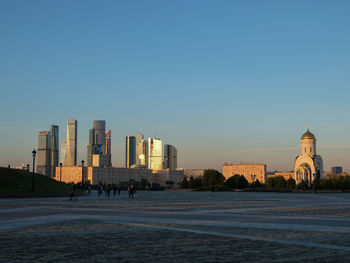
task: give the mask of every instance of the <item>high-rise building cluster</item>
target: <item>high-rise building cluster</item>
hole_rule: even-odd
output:
[[[77,166],[77,120],[71,119],[67,121],[67,136],[65,141],[59,144],[59,129],[58,125],[52,125],[49,131],[40,131],[38,139],[38,149],[37,172],[49,176],[55,176],[56,167],[60,165],[65,166]],[[143,134],[138,132],[135,136],[126,136],[125,159],[125,168],[140,168],[154,170],[164,170],[162,169],[176,170],[177,166],[177,150],[174,146],[166,144],[163,146],[162,140],[158,138],[151,138],[145,139]],[[87,147],[87,166],[100,167],[112,167],[111,144],[111,130],[106,130],[106,124],[105,120],[94,120],[92,127],[89,131],[89,143]]]
[[[162,140],[158,138],[148,138],[148,141],[145,140],[142,133],[136,133],[136,136],[126,136],[125,163],[125,168],[145,168],[153,170],[159,170],[166,169],[175,170],[177,167],[177,150],[174,146],[166,144],[164,146],[164,151]]]

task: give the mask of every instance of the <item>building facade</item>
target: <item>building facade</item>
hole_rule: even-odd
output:
[[[70,166],[74,166],[77,165],[77,120],[73,119],[71,119],[67,121],[67,132],[66,151],[66,159],[65,157],[64,165]]]
[[[267,178],[268,176],[268,178],[273,177],[282,177],[286,180],[290,179],[291,178],[295,179],[294,178],[294,172],[275,172],[272,174],[268,174]]]
[[[223,167],[223,174],[226,180],[236,174],[243,176],[244,176],[248,183],[251,183],[255,181],[259,180],[259,182],[264,184],[266,181],[266,165],[262,164],[224,164]]]
[[[343,170],[341,166],[336,166],[331,168],[331,173],[336,174],[342,174],[343,172]]]
[[[135,137],[136,143],[136,152],[135,167],[138,168],[145,168],[146,166],[146,157],[147,155],[146,150],[147,152],[146,140],[144,140],[144,136],[142,133],[138,132]]]
[[[105,139],[105,153],[106,159],[105,163],[106,162],[105,166],[108,167],[112,167],[111,154],[111,130],[109,130],[106,132]]]
[[[126,140],[125,157],[125,167],[128,168],[135,168],[136,164],[136,137],[134,136],[126,136]]]
[[[183,180],[184,176],[183,171],[161,170],[154,171],[147,169],[140,169],[136,168],[132,169],[128,168],[114,168],[110,167],[106,168],[98,167],[89,167],[73,166],[71,167],[65,166],[61,168],[57,166],[55,180],[64,182],[69,183],[73,182],[74,183],[89,182],[94,185],[103,184],[116,184],[118,185],[123,182],[128,182],[132,180],[139,182],[143,179],[145,179],[151,184],[157,183],[162,186],[166,186],[166,181],[173,181],[176,188]]]
[[[93,156],[97,154],[102,156],[105,157],[106,134],[105,129],[105,121],[103,120],[94,120],[92,129],[89,130],[89,144],[87,148],[87,164],[88,166],[92,166]],[[107,164],[103,163],[102,165],[103,167]],[[100,158],[105,160],[108,158]]]
[[[172,145],[165,144],[164,147],[164,169],[176,170],[177,168],[177,149]]]
[[[308,130],[302,135],[301,140],[301,154],[295,159],[295,163],[294,176],[296,183],[299,184],[303,180],[307,182],[310,185],[314,180],[317,175],[321,178],[323,177],[323,161],[321,156],[317,155],[316,148],[316,139],[314,135]]]
[[[62,165],[65,165],[66,154],[67,150],[67,144],[66,142],[62,142],[61,144],[60,151],[60,163],[62,163]]]
[[[163,168],[163,149],[162,142],[160,139],[156,138],[149,138],[148,141],[148,169],[155,170],[162,170]]]
[[[51,166],[53,170],[53,172],[52,177],[55,173],[54,168],[57,167],[59,162],[59,126],[57,125],[51,125],[51,130],[50,137],[51,143],[50,141],[51,151],[51,157],[50,155]]]
[[[47,176],[51,176],[51,157],[50,159],[51,153],[51,147],[50,142],[51,144],[50,132],[48,131],[40,131],[39,133],[38,140],[37,161],[37,173],[42,174]]]

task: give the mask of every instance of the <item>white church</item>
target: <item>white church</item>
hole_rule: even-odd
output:
[[[318,174],[321,179],[323,176],[323,161],[320,155],[317,155],[316,150],[316,139],[314,135],[308,130],[302,135],[301,140],[301,153],[295,160],[295,165],[294,174],[296,183],[299,184],[303,179],[310,185]]]

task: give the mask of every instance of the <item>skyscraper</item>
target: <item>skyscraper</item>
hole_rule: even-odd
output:
[[[65,164],[67,166],[76,166],[77,164],[77,122],[75,119],[71,119],[67,121],[67,143]]]
[[[93,121],[94,137],[94,144],[99,145],[104,145],[105,143],[105,120],[95,120]]]
[[[105,148],[106,140],[105,125],[105,121],[103,120],[94,120],[93,123],[93,128],[89,130],[89,144],[87,148],[87,152],[88,166],[92,166],[93,162],[93,156],[95,155],[99,155],[99,165],[102,166],[106,166],[105,159],[106,161]]]
[[[142,168],[146,167],[146,140],[144,140],[144,137],[142,133],[136,133],[136,137],[135,135],[136,141],[136,163],[135,163],[137,168],[144,167]]]
[[[177,149],[172,145],[165,144],[164,147],[164,169],[166,169],[175,170],[177,167]]]
[[[50,136],[50,132],[48,131],[41,131],[39,132],[38,141],[37,162],[37,173],[42,174],[47,176],[51,176],[51,161],[50,157],[51,153],[51,149],[50,142],[51,144]]]
[[[149,138],[148,141],[148,169],[157,170],[162,170],[163,166],[163,154],[162,150],[163,150],[162,146],[162,142],[160,139],[156,138]]]
[[[105,139],[105,151],[106,161],[106,165],[107,167],[111,167],[112,166],[111,161],[111,130],[109,130],[106,132]]]
[[[140,151],[139,157],[140,161],[140,167],[147,168],[147,141],[144,139],[142,139],[139,145]]]
[[[50,134],[50,144],[51,148],[50,161],[51,162],[50,165],[51,167],[50,176],[54,176],[55,174],[55,170],[58,165],[59,159],[59,126],[55,125],[51,125]]]
[[[66,155],[67,149],[67,144],[66,142],[62,142],[61,144],[60,153],[60,160],[59,162],[63,164],[64,166],[65,164]]]
[[[126,136],[126,146],[125,155],[126,153],[125,160],[125,167],[127,168],[131,168],[135,167],[136,163],[136,137],[134,136]]]

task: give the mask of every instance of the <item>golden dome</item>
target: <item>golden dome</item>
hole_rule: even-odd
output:
[[[314,135],[315,134],[312,134],[309,130],[308,128],[307,132],[306,132],[302,135],[301,140],[306,139],[311,139],[316,140],[316,139]]]

